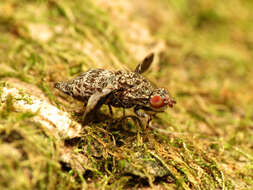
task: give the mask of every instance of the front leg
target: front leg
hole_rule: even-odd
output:
[[[144,112],[143,112],[139,110],[143,108],[140,106],[136,106],[135,108],[134,106],[134,111],[137,116],[145,118],[149,117],[149,115]]]
[[[147,119],[146,126],[146,128],[149,127],[151,121],[153,117],[153,115],[146,114],[145,112],[139,110],[144,108],[140,107],[142,106],[136,106],[134,109],[135,114],[140,117]]]

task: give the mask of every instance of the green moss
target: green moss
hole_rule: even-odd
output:
[[[176,107],[160,114],[154,119],[152,129],[141,129],[137,122],[129,120],[120,121],[121,112],[117,109],[113,117],[102,115],[103,121],[91,123],[83,128],[83,135],[76,139],[58,139],[32,120],[37,114],[16,112],[13,105],[15,99],[10,95],[5,102],[0,101],[0,189],[112,189],[134,188],[160,185],[168,189],[253,189],[252,144],[252,102],[252,50],[253,44],[252,5],[252,1],[206,1],[162,0],[146,2],[140,7],[129,12],[129,23],[141,22],[145,26],[152,28],[155,40],[164,42],[165,50],[159,55],[160,61],[153,67],[157,72],[149,72],[154,84],[167,87],[178,103]],[[82,111],[82,106],[75,101],[60,97],[52,87],[54,82],[67,79],[92,67],[118,67],[119,63],[129,67],[135,62],[123,37],[124,33],[119,18],[112,16],[110,10],[96,4],[90,0],[81,1],[27,0],[0,1],[0,64],[7,67],[0,67],[0,97],[6,84],[5,78],[17,78],[27,83],[38,86],[50,101],[71,113],[78,122],[80,116],[76,113]],[[32,103],[21,90],[21,100]],[[63,153],[71,155],[70,161],[66,162],[62,157]],[[159,2],[165,7],[157,9]],[[143,43],[142,47],[154,45]],[[107,110],[103,108],[103,112],[107,115]]]

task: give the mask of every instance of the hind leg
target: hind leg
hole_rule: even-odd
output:
[[[91,112],[98,110],[105,102],[106,98],[107,95],[112,92],[112,89],[110,88],[106,88],[101,92],[97,92],[92,95],[88,100],[85,112],[84,113],[82,119],[83,123],[85,123],[85,119],[87,115]]]

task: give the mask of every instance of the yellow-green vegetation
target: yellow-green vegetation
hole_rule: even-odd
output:
[[[119,121],[122,114],[120,109],[116,109],[113,118],[110,118],[108,109],[103,106],[100,121],[95,121],[83,127],[83,132],[80,137],[72,139],[59,139],[32,119],[36,114],[16,111],[13,107],[14,98],[9,95],[4,103],[0,102],[0,189],[123,189],[127,188],[188,189],[253,189],[253,68],[252,64],[253,56],[253,2],[249,0],[231,0],[227,1],[213,0],[160,0],[140,1],[66,0],[0,0],[0,96],[6,84],[6,79],[15,78],[40,88],[52,104],[72,115],[74,120],[79,121],[82,110],[82,104],[68,97],[62,95],[53,88],[53,82],[68,79],[90,68],[99,67],[110,69],[132,69],[148,52],[141,57],[136,56],[133,49],[135,41],[131,43],[125,39],[131,32],[130,24],[136,24],[137,31],[147,30],[150,35],[141,35],[133,31],[132,35],[137,35],[136,47],[152,47],[156,41],[164,45],[156,55],[159,59],[145,75],[155,84],[167,87],[178,102],[174,109],[169,109],[155,118],[150,129],[140,129],[137,123],[131,120]],[[150,45],[145,41],[151,36]]]

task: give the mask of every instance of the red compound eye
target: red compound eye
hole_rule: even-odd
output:
[[[157,96],[153,96],[150,101],[151,106],[155,108],[159,108],[164,106],[164,102],[162,98],[160,96],[156,95]]]

